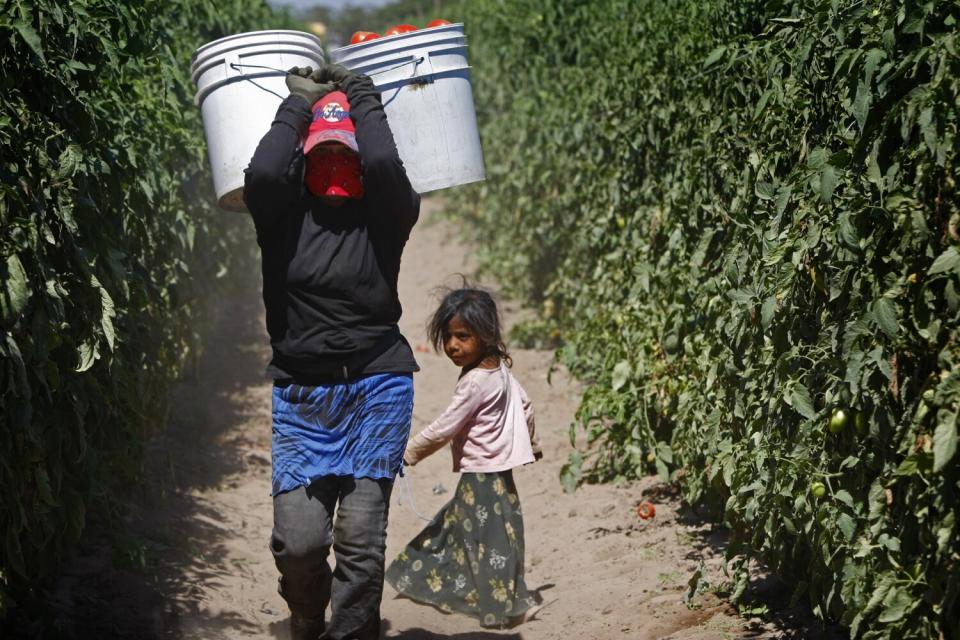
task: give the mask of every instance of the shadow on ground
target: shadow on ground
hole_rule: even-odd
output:
[[[775,637],[779,640],[843,640],[849,638],[849,633],[838,624],[826,624],[816,618],[809,605],[803,602],[792,603],[793,589],[760,564],[752,563],[750,572],[751,576],[739,608],[739,614],[744,620],[743,638],[770,638],[770,626],[777,630]],[[706,555],[721,558],[727,553],[729,532],[725,527],[713,524],[707,515],[709,511],[705,506],[684,509],[677,519],[693,529],[690,541],[690,551],[686,557],[691,560],[700,560]],[[731,595],[728,584],[707,586],[714,595],[724,601],[728,601]],[[736,611],[737,607],[731,604],[731,609]]]
[[[409,628],[400,632],[390,633],[391,626],[389,620],[382,620],[381,637],[385,640],[522,640],[522,633],[509,633],[477,630],[451,634],[440,634],[420,628]],[[473,623],[467,622],[465,626]]]
[[[1,634],[4,638],[121,639],[155,640],[181,637],[180,618],[196,614],[201,603],[191,595],[199,592],[198,583],[216,583],[219,577],[238,569],[229,565],[220,539],[226,526],[222,514],[208,506],[197,493],[229,482],[252,465],[270,469],[269,449],[227,434],[230,427],[263,410],[262,403],[267,344],[263,331],[263,311],[257,294],[240,292],[221,303],[209,332],[230,336],[229,340],[207,340],[211,346],[172,390],[166,428],[147,442],[145,483],[128,491],[121,524],[89,523],[85,541],[63,565],[60,573],[34,601],[12,611]],[[203,613],[209,629],[219,630],[225,638],[235,631],[253,626],[238,615]]]

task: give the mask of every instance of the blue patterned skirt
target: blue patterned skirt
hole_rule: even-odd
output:
[[[356,380],[312,386],[276,383],[273,389],[272,468],[272,496],[309,484],[316,478],[327,475],[394,479],[402,464],[402,458],[410,432],[413,402],[413,382],[411,374],[384,373],[367,376]]]

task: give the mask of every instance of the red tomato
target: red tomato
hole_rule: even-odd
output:
[[[655,517],[655,508],[653,504],[649,502],[642,502],[637,508],[637,514],[641,519],[646,520]]]
[[[427,28],[442,26],[451,24],[450,22],[444,19],[434,19],[427,24]]]
[[[352,36],[350,42],[351,44],[355,44],[375,39],[381,37],[378,33],[374,32],[360,31],[356,31]]]
[[[407,24],[400,24],[391,27],[384,32],[384,36],[390,36],[415,31],[418,29],[415,26]]]

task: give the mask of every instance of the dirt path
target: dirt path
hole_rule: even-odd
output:
[[[286,607],[276,591],[276,572],[267,545],[272,515],[269,494],[270,445],[270,384],[261,376],[268,354],[260,300],[254,290],[225,304],[195,377],[178,385],[173,395],[168,431],[150,444],[151,484],[140,505],[132,507],[130,543],[97,548],[72,562],[57,592],[59,616],[76,637],[225,639],[285,637]],[[774,637],[771,628],[737,619],[730,607],[712,594],[700,595],[693,610],[681,602],[688,578],[702,559],[717,577],[724,539],[702,524],[680,515],[677,497],[653,478],[627,486],[585,486],[572,495],[564,494],[557,476],[570,448],[567,434],[579,396],[576,384],[560,371],[547,381],[552,353],[517,349],[514,370],[534,401],[546,459],[515,473],[524,510],[529,588],[537,589],[548,603],[537,619],[503,633],[484,631],[470,618],[445,614],[400,598],[386,586],[382,610],[385,638],[480,640],[500,637],[521,640],[638,638],[717,639],[740,637]],[[414,431],[421,429],[446,406],[458,372],[444,357],[422,352],[425,321],[434,304],[430,291],[456,273],[471,273],[474,268],[452,225],[436,214],[437,201],[431,200],[406,249],[400,287],[404,311],[402,331],[417,348],[422,370],[415,378]],[[448,499],[458,480],[445,450],[408,472],[417,510],[429,517]],[[398,484],[391,507],[388,560],[423,526]],[[634,508],[644,494],[657,504],[657,518],[645,524],[636,517]],[[126,562],[127,570],[110,570],[109,554]],[[507,324],[518,316],[509,304],[505,306]]]

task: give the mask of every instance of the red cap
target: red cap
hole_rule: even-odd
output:
[[[334,141],[344,144],[355,152],[359,153],[355,135],[355,128],[349,112],[350,106],[346,95],[340,91],[334,91],[327,94],[312,106],[313,117],[309,126],[303,148],[304,154],[308,154],[317,144],[327,141]]]

